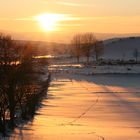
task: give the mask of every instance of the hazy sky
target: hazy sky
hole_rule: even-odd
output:
[[[34,36],[42,35],[47,34],[68,34],[74,32],[74,33],[79,32],[91,31],[99,33],[140,33],[140,0],[0,0],[0,29],[15,32],[23,32],[26,37],[28,31],[28,36],[32,36],[34,33]],[[47,26],[48,23],[48,27],[50,30],[46,30],[42,25]],[[43,15],[40,22],[40,18],[35,18],[39,15]],[[49,18],[45,15],[49,14]],[[55,16],[52,19],[51,16]],[[52,26],[52,21],[54,25]],[[55,30],[50,29],[52,28]]]

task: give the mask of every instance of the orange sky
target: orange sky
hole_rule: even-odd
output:
[[[16,0],[8,1],[10,0],[0,0],[0,29],[16,33],[17,34],[24,34],[25,39],[31,38],[39,40],[45,40],[45,38],[53,40],[53,39],[57,40],[59,34],[64,40],[64,35],[67,36],[72,33],[83,32],[90,32],[88,31],[99,33],[117,33],[121,34],[128,33],[140,33],[140,0],[76,0],[26,0],[22,1]],[[40,18],[37,17],[40,15],[45,15]],[[45,16],[48,15],[50,16]]]

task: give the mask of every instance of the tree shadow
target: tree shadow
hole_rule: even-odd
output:
[[[125,88],[129,87],[127,88],[140,88],[139,84],[140,82],[140,74],[107,74],[91,75],[90,76],[84,75],[80,75],[74,74],[76,75],[70,75],[66,76],[73,80],[80,81],[85,81],[94,83],[98,85],[114,86],[122,87],[122,88],[124,87]]]
[[[120,106],[124,111],[125,112],[120,112],[120,110],[116,110],[122,117],[123,118],[124,116],[136,121],[135,125],[140,125],[140,123],[138,120],[138,119],[140,115],[140,102],[139,102],[140,98],[140,89],[139,85],[140,81],[139,74],[135,74],[137,75],[104,75],[84,76],[75,75],[71,76],[72,79],[77,81],[80,82],[88,82],[99,85],[104,92],[97,92],[101,95],[99,96],[106,95],[110,97],[114,97],[112,98],[116,100],[112,100],[112,99],[104,101],[106,104],[110,104],[110,105],[114,104]],[[124,88],[125,90],[124,92],[118,91],[113,91],[113,90],[109,88],[111,86]],[[92,94],[96,94],[97,93],[93,91],[93,92],[91,91]],[[128,100],[130,99],[125,97],[128,97],[129,97],[129,95],[132,100]],[[139,100],[133,100],[133,98],[135,98],[139,99]],[[122,94],[124,95],[126,96],[122,96]],[[114,106],[109,106],[112,107]],[[92,90],[94,90],[93,88]],[[86,85],[85,86],[86,88]],[[133,90],[130,90],[131,89]]]

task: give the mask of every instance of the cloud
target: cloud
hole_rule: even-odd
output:
[[[57,18],[62,21],[75,21],[80,20],[80,18],[72,15],[71,14],[67,14],[55,13],[41,13],[41,14],[33,16],[27,17],[20,17],[6,18],[2,18],[4,17],[0,18],[0,21],[36,21],[37,16],[42,16],[44,19],[47,15],[48,16],[51,18],[55,18],[53,17]]]
[[[83,24],[61,24],[63,25],[58,25],[61,27],[79,27]]]
[[[74,6],[78,7],[82,5],[81,4],[75,3],[63,2],[56,2],[56,4],[61,5],[70,6]]]
[[[38,15],[32,17],[32,20],[38,20],[38,17],[40,17],[44,19],[47,19],[45,18],[49,19],[47,18],[58,20],[63,21],[75,21],[73,20],[77,21],[75,20],[80,20],[80,18],[72,15],[71,14],[67,14],[55,13],[42,13]]]
[[[58,14],[52,13],[45,13],[43,14],[43,13],[40,15],[45,15],[46,14],[51,16],[56,15],[62,18],[59,19],[62,21],[90,21],[95,20],[97,21],[102,20],[107,22],[111,20],[111,19],[124,20],[129,20],[133,18],[133,20],[140,21],[140,16],[78,16],[74,15],[76,16],[69,14],[60,14],[56,13]],[[15,18],[17,17],[13,18],[0,18],[0,21],[36,21],[36,18],[38,15],[34,16],[26,17],[17,18],[19,17]]]
[[[9,18],[0,18],[0,21],[8,21],[12,19]]]
[[[33,21],[32,17],[30,18],[0,18],[0,21]]]
[[[59,2],[54,2],[55,4],[67,6],[78,7],[95,7],[95,5],[88,4],[80,3],[75,3],[62,1],[57,1]],[[47,2],[48,2],[48,1],[47,0]]]
[[[28,18],[16,18],[13,20],[20,21],[33,21],[32,17]]]

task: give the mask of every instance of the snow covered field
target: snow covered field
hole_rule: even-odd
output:
[[[104,49],[104,53],[102,57],[102,58],[109,59],[119,59],[126,60],[135,59],[133,55],[133,54],[136,48],[140,53],[140,37],[129,37],[127,38],[117,38],[106,40],[104,42],[105,47]],[[140,59],[140,55],[138,55],[138,59]]]
[[[38,111],[33,121],[23,126],[21,126],[17,129],[15,131],[10,138],[6,138],[9,140],[72,140],[70,139],[77,140],[140,140],[140,84],[140,74],[135,74],[107,75],[109,74],[101,75],[94,75],[78,74],[74,73],[69,70],[69,72],[65,72],[65,70],[62,66],[58,68],[53,66],[51,69],[54,73],[52,77],[52,82],[48,92],[48,96],[43,100],[41,107]],[[76,65],[77,69],[79,69],[80,65]]]
[[[55,65],[52,65],[50,66],[50,70],[56,73],[62,73],[81,74],[86,75],[103,74],[133,74],[131,73],[136,74],[140,74],[140,65],[109,65],[97,66],[91,65],[93,66],[85,66],[82,64],[59,64]]]

